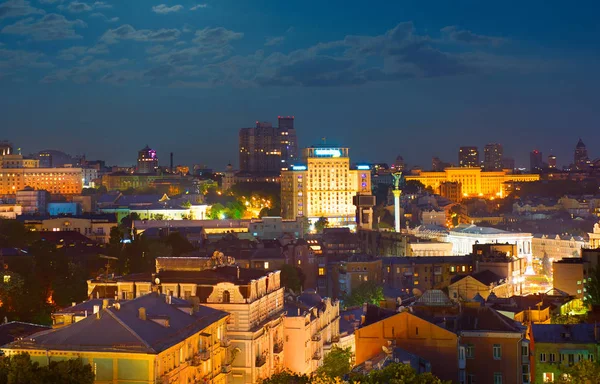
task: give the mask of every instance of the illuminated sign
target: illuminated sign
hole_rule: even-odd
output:
[[[357,168],[359,170],[370,170],[370,166],[366,165],[358,165]]]
[[[314,156],[325,157],[341,157],[342,153],[340,149],[315,149],[314,154],[316,155]]]
[[[302,171],[307,170],[307,166],[303,165],[293,165],[292,168],[293,171]]]

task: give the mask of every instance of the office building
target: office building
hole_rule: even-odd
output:
[[[556,169],[557,165],[557,157],[554,155],[549,155],[547,161],[548,159],[548,168],[551,169]]]
[[[448,199],[454,202],[458,202],[463,199],[462,186],[460,182],[453,182],[448,181],[444,182],[441,182],[439,188],[439,194],[443,197]]]
[[[507,194],[505,182],[525,182],[536,181],[540,179],[539,174],[510,174],[506,170],[490,172],[482,171],[480,167],[472,168],[452,167],[454,168],[447,168],[442,172],[425,172],[418,170],[405,177],[405,181],[414,180],[420,181],[426,187],[430,187],[437,193],[439,193],[441,184],[445,182],[456,182],[460,184],[463,197],[505,197]]]
[[[138,151],[137,165],[137,173],[146,174],[151,174],[155,173],[159,166],[158,158],[155,150],[151,149],[147,144],[144,148]]]
[[[509,170],[511,173],[515,168],[515,162],[514,158],[508,157],[503,157],[502,160],[502,169],[505,170]]]
[[[269,173],[278,174],[283,169],[287,169],[298,160],[298,152],[296,131],[294,127],[294,116],[278,116],[279,127],[273,127],[271,123],[257,121],[255,127],[239,129],[239,155],[240,173]]]
[[[312,224],[322,217],[327,218],[330,226],[355,226],[355,207],[353,203],[353,197],[358,194],[365,195],[371,195],[371,172],[368,166],[357,166],[355,170],[351,168],[348,148],[328,146],[314,146],[303,150],[303,163],[295,165],[290,169],[282,173],[281,194],[282,215],[284,219],[292,220],[299,216],[307,217]]]
[[[542,152],[536,149],[537,150],[533,150],[530,154],[530,171],[533,172],[539,172],[544,169],[544,165],[543,161]]]
[[[402,156],[398,155],[394,163],[394,167],[395,171],[401,172],[405,170],[406,169],[406,165],[404,160]]]
[[[49,200],[48,192],[45,190],[35,190],[30,187],[25,187],[25,188],[16,192],[16,203],[22,207],[22,213],[27,214],[46,214],[47,204]]]
[[[70,325],[39,333],[32,337],[25,337],[4,346],[2,350],[7,357],[28,352],[32,361],[43,366],[52,361],[61,361],[71,359],[81,359],[92,365],[96,383],[179,383],[204,382],[227,384],[231,375],[230,353],[227,336],[229,315],[223,311],[200,305],[193,305],[182,300],[153,292],[125,302],[114,302],[110,306],[108,300],[104,301],[102,307],[96,306],[90,315]]]
[[[485,145],[484,150],[484,170],[489,171],[497,171],[502,169],[503,148],[501,144],[495,143],[490,143]]]
[[[458,161],[460,167],[480,167],[480,164],[478,148],[475,146],[464,146],[459,148]]]
[[[585,169],[589,166],[590,161],[589,161],[587,149],[581,138],[580,138],[576,146],[574,153],[574,162],[575,168],[580,170]]]

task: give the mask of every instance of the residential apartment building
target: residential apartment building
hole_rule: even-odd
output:
[[[459,167],[480,167],[479,154],[478,148],[475,146],[464,146],[459,148],[458,161]]]
[[[553,262],[553,284],[554,288],[581,299],[585,296],[585,287],[584,287],[587,269],[584,260],[579,257],[565,257],[560,260]]]
[[[367,282],[378,284],[382,284],[382,260],[368,255],[353,255],[334,264],[338,267],[332,269],[330,278],[332,286],[332,297],[338,297],[345,294],[349,295],[357,288],[361,285]],[[336,288],[336,282],[338,283]]]
[[[600,350],[600,330],[596,324],[532,324],[529,330],[529,335],[531,346],[531,355],[532,377],[535,383],[552,383],[558,381],[566,372],[569,368],[580,361],[597,361]]]
[[[284,219],[294,219],[299,216],[307,217],[312,225],[321,217],[327,218],[330,226],[346,226],[353,227],[356,223],[355,213],[356,209],[353,203],[353,197],[358,194],[371,195],[371,173],[368,166],[363,169],[359,166],[355,169],[350,168],[349,148],[337,147],[318,146],[305,149],[303,153],[303,164],[296,164],[289,170],[282,172],[281,185],[281,197],[282,215]]]
[[[565,235],[556,234],[552,235],[544,234],[534,234],[532,240],[532,256],[541,259],[547,256],[552,261],[556,261],[560,260],[564,257],[581,257],[581,249],[587,246],[588,242],[581,236]]]
[[[502,278],[493,272],[488,270],[484,270],[467,276],[457,276],[448,287],[448,293],[451,300],[456,301],[471,301],[479,294],[485,301],[493,292],[496,297],[510,297],[513,293],[513,287]]]
[[[116,218],[108,216],[98,216],[89,218],[75,217],[63,217],[43,219],[33,218],[24,218],[23,221],[26,227],[39,232],[50,231],[56,232],[61,231],[74,231],[102,244],[108,244],[110,237],[110,232],[112,228],[118,226]]]
[[[432,256],[428,257],[385,257],[381,259],[383,264],[383,283],[394,288],[403,290],[410,294],[414,293],[416,288],[420,293],[430,289],[441,289],[446,287],[450,284],[453,277],[470,273],[473,271],[473,259],[468,256]]]
[[[230,315],[227,324],[228,339],[224,342],[232,347],[231,366],[231,375],[227,383],[242,384],[253,384],[283,369],[284,359],[283,351],[279,347],[283,338],[284,290],[280,281],[280,271],[268,271],[242,268],[226,265],[218,257],[201,260],[201,264],[208,260],[210,265],[220,265],[211,269],[182,270],[174,260],[169,265],[162,263],[162,269],[153,274],[136,274],[125,276],[108,281],[101,279],[88,280],[88,295],[92,297],[99,296],[127,298],[134,298],[156,290],[179,298],[185,298],[194,303],[226,312]],[[182,260],[187,265],[191,260]]]
[[[439,193],[441,184],[445,182],[456,182],[460,184],[462,195],[464,197],[504,197],[508,194],[504,183],[509,182],[527,182],[540,180],[540,176],[536,174],[512,174],[504,170],[498,171],[483,171],[478,167],[452,167],[446,169],[442,172],[433,172],[413,171],[413,174],[405,177],[406,181],[412,180],[416,180],[422,183],[427,187],[431,187],[434,191]]]
[[[340,322],[339,301],[321,297],[313,290],[306,290],[294,300],[285,303],[286,314],[284,318],[284,338],[282,346],[285,355],[284,366],[290,371],[302,374],[310,374],[316,371],[323,363],[323,358],[340,340]]]
[[[46,365],[53,361],[61,361],[69,359],[80,359],[92,365],[96,383],[167,383],[208,382],[218,384],[229,383],[231,355],[227,343],[227,323],[229,315],[225,312],[204,306],[194,306],[180,302],[173,303],[168,296],[151,293],[126,302],[116,302],[69,326],[38,333],[34,338],[26,337],[6,345],[2,349],[5,355],[10,356],[20,353],[28,353],[35,364]]]
[[[241,173],[247,173],[251,174],[256,173],[277,173],[281,170],[287,169],[297,161],[297,144],[296,131],[294,127],[294,117],[286,117],[278,116],[279,127],[273,127],[271,123],[257,121],[255,127],[247,128],[243,128],[239,130],[239,161]]]

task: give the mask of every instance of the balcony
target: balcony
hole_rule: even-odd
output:
[[[279,354],[283,352],[283,342],[279,341],[278,341],[274,343],[273,348],[273,353],[275,354]]]
[[[255,365],[257,368],[261,367],[266,364],[267,360],[267,357],[266,353],[262,355],[256,357]]]
[[[231,343],[232,342],[228,339],[225,338],[220,340],[220,345],[222,348],[226,348],[230,347]]]
[[[316,334],[312,336],[311,340],[315,342],[317,342],[321,341],[321,336],[320,334]]]
[[[315,352],[312,357],[313,360],[321,360],[321,356],[322,357],[320,352]]]
[[[334,343],[338,343],[340,340],[340,336],[338,335],[334,336],[333,336],[331,340],[333,344]]]
[[[201,351],[199,352],[199,356],[202,361],[208,361],[210,358],[211,357],[210,352],[205,350],[206,351]]]
[[[522,364],[528,364],[530,363],[529,356],[525,355],[522,355]]]
[[[226,364],[221,367],[221,372],[225,374],[227,374],[231,373],[232,368],[230,364]]]

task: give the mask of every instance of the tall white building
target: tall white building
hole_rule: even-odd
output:
[[[303,150],[303,163],[292,165],[288,171],[282,172],[281,181],[281,195],[282,215],[283,219],[294,219],[298,217],[307,217],[312,224],[321,217],[327,217],[330,226],[354,226],[356,209],[353,203],[353,196],[358,194],[371,195],[371,189],[370,170],[368,166],[357,166],[355,170],[351,168],[348,148],[325,146],[314,146]]]

